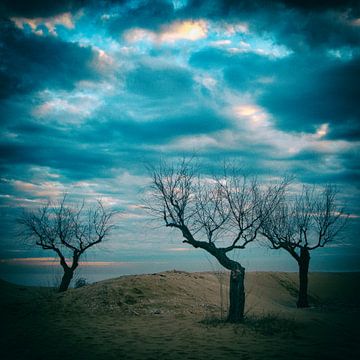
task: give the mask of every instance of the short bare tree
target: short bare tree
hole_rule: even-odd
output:
[[[90,248],[102,242],[109,234],[114,225],[111,221],[114,213],[105,209],[101,201],[92,206],[88,206],[83,202],[78,205],[68,204],[66,194],[60,202],[54,203],[49,201],[46,205],[36,209],[28,210],[24,210],[18,221],[21,229],[20,234],[29,244],[38,246],[45,250],[49,250],[55,252],[59,259],[64,272],[62,278],[59,288],[59,293],[67,290],[73,277],[74,272],[79,265],[80,257]]]
[[[230,303],[227,320],[233,323],[241,322],[244,317],[245,296],[244,287],[245,268],[237,261],[228,256],[232,251],[238,249],[243,249],[251,242],[255,240],[261,225],[261,219],[266,217],[265,213],[269,212],[276,202],[281,186],[268,187],[261,190],[256,178],[250,178],[235,170],[225,170],[221,178],[214,177],[208,178],[201,177],[197,168],[192,165],[191,161],[184,159],[177,166],[162,164],[157,168],[151,170],[152,183],[147,200],[147,207],[155,217],[164,221],[166,227],[174,228],[180,231],[185,243],[204,250],[216,258],[223,267],[231,271],[230,280],[229,299]]]
[[[325,246],[336,238],[339,233],[344,227],[348,216],[344,214],[344,209],[337,205],[337,198],[338,192],[334,186],[329,185],[324,188],[319,190],[313,186],[303,186],[302,192],[299,195],[291,196],[286,192],[282,194],[281,199],[275,209],[261,223],[261,234],[270,242],[270,246],[274,249],[284,249],[297,261],[299,270],[299,289],[298,294],[297,307],[302,308],[309,306],[308,297],[308,275],[310,260],[310,251]]]

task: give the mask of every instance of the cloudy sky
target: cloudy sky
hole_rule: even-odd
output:
[[[333,183],[338,185],[351,217],[348,235],[341,248],[330,248],[322,260],[323,269],[337,269],[336,263],[348,264],[348,269],[359,269],[360,247],[358,240],[360,210],[359,206],[360,72],[360,7],[357,1],[220,1],[179,0],[89,1],[3,0],[0,5],[0,93],[1,143],[0,218],[1,224],[0,261],[3,265],[38,262],[37,257],[53,255],[24,246],[15,237],[14,222],[21,206],[35,206],[48,197],[55,198],[66,191],[81,197],[101,197],[106,204],[122,210],[121,224],[115,237],[93,255],[102,261],[151,262],[169,268],[182,261],[208,263],[204,256],[201,261],[193,251],[185,251],[176,234],[150,224],[140,207],[142,191],[148,182],[145,165],[163,158],[172,160],[179,156],[195,154],[205,164],[214,169],[225,158],[233,159],[262,176],[274,176],[287,172],[295,174],[299,182],[322,184]],[[259,257],[253,264],[265,264]]]

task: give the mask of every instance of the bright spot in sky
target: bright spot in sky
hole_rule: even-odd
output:
[[[164,42],[172,42],[180,40],[184,40],[195,41],[207,37],[207,26],[208,28],[207,22],[201,20],[199,21],[192,21],[176,22],[170,25],[160,36],[160,40]]]
[[[321,138],[327,135],[329,130],[329,125],[326,123],[323,124],[318,128],[316,132],[316,136],[317,138]]]
[[[254,126],[265,125],[267,124],[268,116],[268,114],[260,107],[256,105],[242,105],[234,107],[234,110],[236,117],[250,121],[250,124]]]

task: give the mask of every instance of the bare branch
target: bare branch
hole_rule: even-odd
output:
[[[77,268],[80,257],[87,249],[101,242],[107,237],[114,226],[112,219],[115,212],[106,210],[100,200],[95,206],[85,207],[84,200],[80,206],[76,206],[68,203],[66,194],[64,195],[60,202],[54,204],[49,201],[46,205],[40,208],[29,211],[23,211],[22,215],[18,220],[22,230],[20,235],[30,243],[40,247],[45,250],[51,250],[55,252],[60,259],[60,263],[63,268],[68,281],[67,285],[62,291],[66,289],[71,278],[70,274]],[[66,254],[71,256],[72,262],[69,266]]]
[[[261,234],[267,238],[273,248],[277,249],[282,248],[288,251],[297,261],[299,256],[295,249],[304,249],[311,250],[324,246],[329,242],[334,240],[346,224],[347,218],[344,214],[344,210],[337,205],[337,191],[334,186],[328,185],[324,189],[320,190],[312,186],[303,186],[301,193],[294,196],[284,192],[276,206],[266,219],[262,219]]]

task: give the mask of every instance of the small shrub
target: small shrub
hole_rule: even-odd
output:
[[[80,278],[76,280],[74,287],[76,288],[80,288],[85,286],[88,285],[88,284],[85,278]]]

